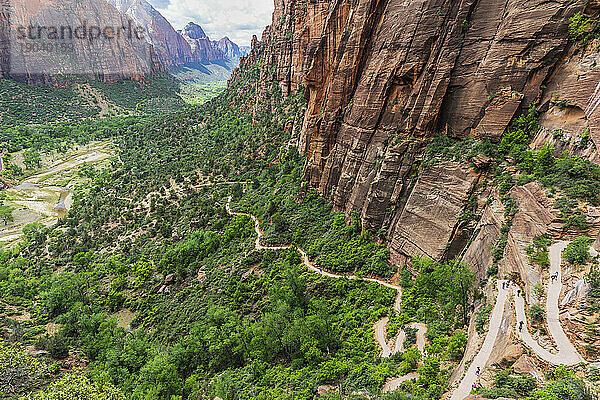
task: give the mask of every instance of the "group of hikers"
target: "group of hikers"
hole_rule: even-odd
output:
[[[517,286],[515,279],[511,281],[506,281],[502,283],[502,290],[506,290],[510,289],[511,285]],[[555,272],[555,273],[551,275],[551,282],[553,283],[557,281],[559,276],[559,272]],[[518,328],[519,332],[522,332],[524,325],[524,321],[519,321]],[[521,297],[521,289],[517,287],[517,297]],[[479,376],[481,371],[479,366],[478,368],[477,366],[476,372],[477,376]],[[477,389],[477,383],[473,383],[473,389]]]
[[[507,281],[502,284],[504,290],[509,289],[511,285],[516,285],[516,280],[511,280],[513,281]],[[559,276],[559,272],[555,272],[555,273],[551,275],[551,282],[553,283],[557,281]],[[524,326],[524,321],[520,321],[518,326],[519,332],[522,332],[522,330]],[[519,287],[517,290],[517,297],[521,297],[521,290]]]

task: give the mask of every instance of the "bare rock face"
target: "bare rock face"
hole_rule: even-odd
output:
[[[188,38],[194,40],[202,39],[207,38],[207,36],[202,28],[198,25],[192,22],[189,22],[183,30],[182,34],[183,34]]]
[[[596,145],[600,144],[600,55],[597,50],[598,43],[597,39],[584,48],[580,47],[573,47],[562,56],[548,82],[547,87],[539,105],[544,112],[541,121],[542,125],[550,132],[557,133],[556,141],[561,146],[565,146],[565,142],[570,142],[571,146],[566,148],[572,154],[584,156],[598,163],[600,159],[595,149],[590,150],[586,145],[581,145],[581,136],[589,136]]]
[[[516,373],[529,375],[533,377],[540,382],[544,382],[544,375],[537,369],[536,363],[534,359],[526,355],[523,355],[514,363],[513,368]]]
[[[478,179],[478,174],[473,171],[470,166],[455,162],[444,162],[426,169],[420,176],[403,210],[394,222],[391,240],[392,260],[398,261],[404,255],[418,255],[425,256],[435,259],[441,259],[445,252],[446,248],[457,228],[458,223],[457,219],[471,194]]]
[[[505,366],[513,363],[522,355],[523,351],[522,347],[515,336],[514,329],[516,322],[516,317],[510,301],[507,301],[506,303],[499,333],[495,343],[487,365],[496,365]]]
[[[215,62],[227,59],[225,55],[220,49],[213,45],[213,43],[210,39],[204,32],[200,26],[192,22],[190,22],[184,29],[182,32],[183,38],[188,42],[191,49],[191,56],[193,61],[198,62]]]
[[[469,265],[476,274],[479,279],[484,279],[488,270],[493,264],[494,261],[492,253],[492,249],[500,236],[501,232],[501,228],[504,221],[504,207],[498,198],[497,193],[492,193],[487,199],[488,203],[485,207],[480,220],[476,228],[473,240],[466,250],[463,256],[463,261]]]
[[[0,0],[0,78],[5,78],[9,70],[10,56],[10,27],[9,23],[10,19],[9,4],[8,0]]]
[[[0,63],[1,75],[25,81],[51,81],[51,77],[57,75],[85,75],[107,80],[113,80],[125,77],[138,78],[156,71],[155,54],[152,48],[137,31],[138,28],[131,19],[104,0],[92,0],[84,2],[72,0],[41,0],[34,2],[23,0],[11,0],[0,3]],[[104,39],[110,30],[110,40]],[[23,36],[20,31],[29,32]]]
[[[145,0],[107,0],[112,4],[135,21],[145,29],[150,42],[153,46],[161,65],[166,69],[188,63],[206,63],[224,60],[228,57],[208,37],[199,25],[192,23],[188,24],[182,32],[177,32],[167,20],[153,7]]]
[[[457,3],[426,0],[360,0],[353,2],[337,0],[276,0],[272,25],[265,30],[261,41],[254,40],[250,55],[241,61],[242,66],[262,60],[260,95],[269,96],[271,79],[277,80],[285,96],[304,86],[308,106],[299,142],[300,150],[308,156],[305,174],[308,185],[333,202],[334,207],[347,213],[358,210],[366,229],[387,231],[395,261],[414,254],[443,255],[445,247],[458,240],[455,217],[475,181],[450,165],[447,171],[437,171],[440,179],[435,182],[427,169],[415,179],[413,166],[418,162],[428,140],[437,132],[456,138],[474,137],[498,141],[513,117],[531,103],[549,104],[554,87],[560,96],[580,99],[578,107],[585,115],[585,126],[594,131],[595,106],[596,66],[591,59],[583,62],[568,43],[569,18],[586,7],[585,0],[561,0],[556,2],[513,0],[468,0]],[[487,224],[480,241],[488,244],[496,234]],[[585,72],[585,80],[577,82],[577,69]],[[488,265],[487,254],[478,261]],[[587,85],[586,90],[574,94],[583,85]]]
[[[227,36],[218,41],[213,42],[213,46],[220,50],[224,54],[226,58],[231,59],[238,59],[243,56],[243,54],[238,45],[231,41]]]
[[[129,16],[146,30],[146,33],[150,43],[152,44],[160,62],[165,67],[171,67],[193,61],[192,59],[190,46],[187,42],[156,9],[144,0],[107,0],[121,11]]]

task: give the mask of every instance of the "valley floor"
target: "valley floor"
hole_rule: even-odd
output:
[[[102,163],[115,155],[112,142],[104,141],[74,148],[63,154],[55,152],[43,159],[41,167],[37,169],[20,182],[15,184],[2,192],[4,196],[4,204],[14,208],[13,214],[14,220],[0,227],[0,244],[7,246],[16,244],[23,234],[23,228],[30,224],[37,223],[49,227],[55,224],[60,217],[66,215],[72,206],[74,190],[86,180],[81,174],[79,168],[84,165],[102,167]],[[21,154],[17,153],[12,155],[15,164],[24,167]]]

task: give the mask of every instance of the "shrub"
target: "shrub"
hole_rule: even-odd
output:
[[[41,341],[41,347],[48,351],[51,357],[55,359],[63,359],[69,356],[69,352],[68,345],[66,340],[63,335],[59,334],[54,335]]]
[[[512,398],[518,398],[530,394],[532,390],[536,388],[537,384],[534,377],[527,375],[515,374],[512,368],[511,368],[497,372],[494,379],[494,387],[490,389],[483,388],[478,390],[478,393],[482,395],[486,398],[497,398],[501,397]]]
[[[494,307],[490,304],[486,304],[486,305],[480,308],[477,314],[476,319],[476,329],[478,333],[483,334],[484,332],[484,327],[486,323],[489,319],[490,314],[493,308]]]
[[[549,260],[548,247],[551,243],[551,239],[546,235],[541,235],[535,237],[532,244],[525,249],[529,257],[530,262],[539,265],[540,267],[549,268]]]
[[[462,357],[466,347],[467,341],[467,337],[464,332],[460,331],[456,331],[453,335],[448,342],[448,354],[450,358],[454,360],[458,360]]]
[[[589,246],[592,241],[589,237],[585,236],[581,236],[570,243],[563,252],[563,256],[569,264],[576,265],[580,265],[584,264],[588,261],[589,257]]]
[[[75,374],[68,374],[59,380],[51,384],[49,387],[38,393],[29,395],[22,400],[60,400],[64,399],[77,400],[125,400],[125,395],[118,389],[111,384],[100,384],[94,383],[84,376]]]
[[[572,41],[577,41],[586,38],[590,32],[593,22],[589,17],[584,16],[582,12],[577,12],[574,16],[570,18],[569,29],[569,35]]]
[[[542,322],[545,318],[545,312],[539,305],[535,304],[531,306],[529,311],[529,315],[532,320],[533,321],[538,323]]]
[[[586,280],[590,287],[590,296],[595,297],[600,297],[600,268],[597,263],[590,268],[590,272],[586,276]]]

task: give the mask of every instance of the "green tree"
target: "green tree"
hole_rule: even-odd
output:
[[[14,220],[13,212],[14,208],[10,206],[4,205],[0,205],[0,218],[6,226],[8,223],[12,223]]]
[[[464,332],[460,331],[456,331],[453,335],[448,342],[448,347],[447,351],[451,359],[457,360],[461,359],[465,350],[467,342],[467,337]]]
[[[28,150],[23,153],[24,158],[23,162],[28,170],[41,167],[41,158],[40,154],[36,151],[32,150]]]
[[[589,257],[589,247],[592,240],[586,236],[582,236],[577,238],[570,243],[568,245],[563,252],[563,256],[570,264],[575,265],[580,265],[584,264],[588,261]]]
[[[446,268],[442,269],[447,274],[446,279],[448,294],[456,304],[460,305],[462,313],[462,322],[464,326],[468,323],[469,311],[469,305],[474,293],[475,274],[473,273],[468,265],[462,262],[456,260],[448,263]]]
[[[92,382],[83,375],[75,374],[67,374],[62,378],[55,382],[45,389],[37,393],[21,398],[21,400],[114,400],[125,400],[125,395],[118,389],[111,384],[107,383],[101,384]]]

